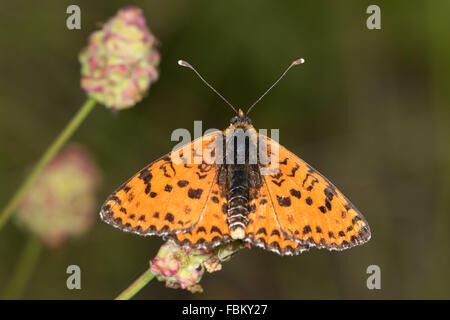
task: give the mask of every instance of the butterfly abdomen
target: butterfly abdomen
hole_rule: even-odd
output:
[[[245,236],[245,230],[248,223],[249,205],[248,165],[242,164],[236,164],[234,165],[228,165],[228,182],[227,180],[228,188],[228,199],[227,222],[230,230],[230,234],[233,239],[243,239]]]

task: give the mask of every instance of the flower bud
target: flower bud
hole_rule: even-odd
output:
[[[171,242],[165,243],[160,249],[156,257],[151,261],[150,266],[152,272],[155,273],[158,280],[166,282],[166,286],[170,288],[179,288],[186,289],[194,293],[203,291],[199,283],[204,273],[205,269],[209,272],[217,271],[221,269],[221,262],[226,261],[236,252],[243,247],[241,240],[235,242],[223,245],[210,250],[192,249],[178,246]]]
[[[79,58],[82,66],[81,71],[82,76],[81,83],[82,88],[91,96],[99,102],[114,110],[132,107],[143,98],[152,83],[158,79],[158,68],[160,56],[156,46],[157,40],[148,29],[141,9],[131,6],[120,9],[117,14],[106,23],[101,30],[96,31],[90,36],[88,46],[81,51]]]
[[[58,247],[64,244],[66,239],[73,236],[79,236],[87,232],[93,224],[97,207],[97,199],[96,195],[99,183],[99,172],[84,149],[75,145],[69,145],[58,154],[43,170],[39,178],[21,202],[17,210],[16,220],[22,226],[39,237],[48,247]]]

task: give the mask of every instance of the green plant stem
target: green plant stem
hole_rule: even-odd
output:
[[[19,299],[29,280],[35,267],[39,257],[42,247],[41,242],[33,236],[30,236],[26,243],[22,253],[16,266],[13,274],[10,280],[8,285],[3,294],[2,299]]]
[[[128,300],[134,296],[137,293],[152,280],[155,276],[155,274],[148,268],[145,272],[126,289],[118,296],[114,299],[117,300]]]
[[[96,104],[96,102],[93,98],[89,98],[63,130],[48,148],[34,167],[31,172],[5,207],[0,214],[0,229],[2,228],[15,210],[22,199],[39,176],[42,170],[64,145],[69,139],[84,120]]]

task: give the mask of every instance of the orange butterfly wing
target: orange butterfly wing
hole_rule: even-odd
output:
[[[227,208],[227,199],[219,183],[218,178],[221,172],[218,172],[217,177],[213,185],[205,207],[203,217],[194,229],[185,233],[172,234],[165,237],[167,240],[171,240],[179,245],[194,248],[210,248],[232,241],[229,228],[227,222],[227,216],[226,212]]]
[[[247,225],[246,232],[247,236],[246,241],[261,248],[272,251],[281,255],[291,255],[300,253],[304,251],[308,250],[309,246],[286,238],[280,229],[280,227],[276,219],[276,215],[269,196],[269,192],[266,184],[264,182],[259,190],[254,190],[249,204],[250,210],[248,218],[249,218],[249,224]]]
[[[181,147],[151,164],[143,169],[108,197],[101,210],[100,214],[103,220],[112,225],[123,230],[137,233],[143,235],[169,235],[179,233],[192,234],[192,230],[202,221],[205,228],[211,233],[212,226],[207,225],[208,222],[217,222],[211,216],[212,200],[211,192],[216,189],[218,169],[216,164],[204,161],[207,156],[211,157],[211,151],[217,138],[222,136],[220,130],[197,139],[186,146]],[[201,234],[196,233],[188,240],[195,244],[201,239]],[[195,164],[196,159],[201,153],[200,164]],[[212,241],[218,240],[213,238],[206,238]],[[223,228],[222,235],[227,231]],[[224,227],[218,223],[217,227]],[[174,161],[180,159],[184,161]]]
[[[269,151],[278,149],[279,164],[278,170],[272,175],[261,175],[264,185],[268,192],[267,202],[265,206],[257,205],[256,215],[265,215],[268,210],[274,215],[276,223],[271,222],[274,231],[266,230],[267,234],[264,239],[268,242],[272,241],[268,235],[279,231],[285,238],[303,245],[334,250],[342,250],[368,241],[371,235],[369,226],[364,217],[336,187],[323,176],[305,162],[277,143],[266,136]],[[278,242],[281,249],[283,242]],[[272,143],[277,148],[271,148]]]

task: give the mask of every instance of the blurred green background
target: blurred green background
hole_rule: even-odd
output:
[[[125,5],[135,4],[143,9],[149,26],[161,43],[160,79],[152,87],[147,97],[134,108],[114,114],[99,104],[71,139],[86,146],[103,172],[103,180],[98,200],[98,209],[109,194],[142,167],[171,150],[170,133],[177,128],[193,129],[193,120],[203,120],[203,128],[225,128],[234,113],[189,71],[176,64],[180,57],[190,62],[231,102],[245,110],[280,74],[294,58],[303,57],[307,63],[294,69],[251,113],[256,128],[279,128],[281,143],[316,168],[336,184],[364,215],[371,226],[372,240],[364,245],[340,253],[314,249],[294,257],[283,257],[256,248],[239,252],[220,272],[205,275],[201,283],[205,291],[199,294],[165,288],[163,283],[153,282],[135,297],[143,299],[312,299],[449,298],[450,238],[449,232],[450,186],[449,112],[450,92],[450,1],[266,1],[254,0],[207,1],[64,1],[14,2],[1,0],[0,8],[0,207],[4,206],[41,154],[83,103],[87,95],[80,89],[78,53],[86,44],[88,35]],[[43,250],[23,297],[29,299],[112,299],[142,273],[163,242],[157,237],[142,237],[115,229],[96,218],[95,226],[86,237],[69,241],[61,250]],[[0,291],[5,288],[27,240],[27,233],[11,221],[0,232]],[[82,290],[66,289],[66,267],[72,264],[80,265],[82,272]],[[82,12],[82,30],[66,29],[66,7],[78,3]],[[371,3],[381,6],[382,30],[368,30],[366,9]],[[381,268],[381,290],[368,290],[366,268],[373,263]]]

